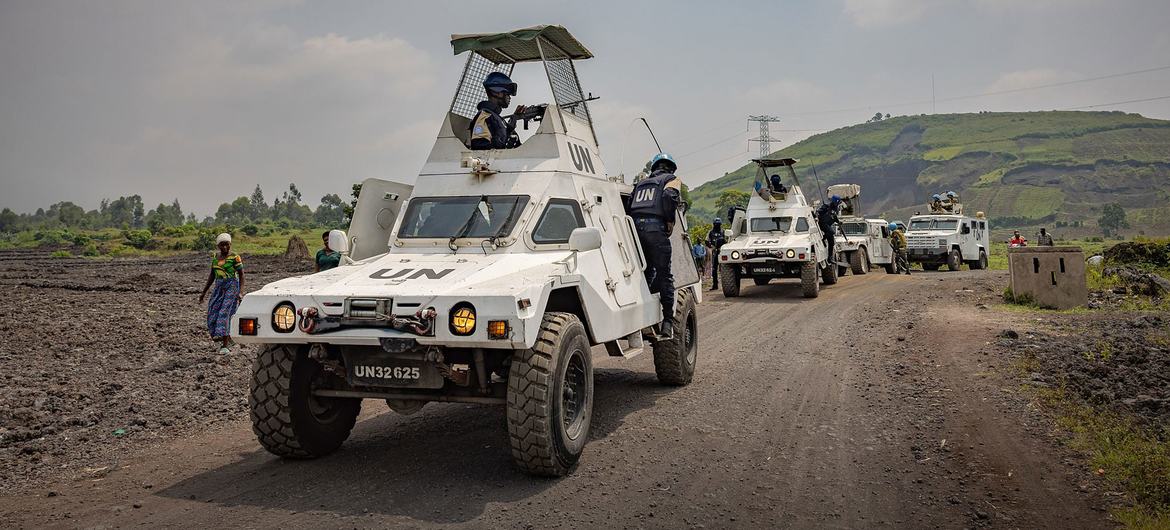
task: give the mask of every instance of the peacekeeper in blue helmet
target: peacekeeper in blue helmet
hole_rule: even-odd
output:
[[[660,339],[668,340],[673,337],[674,329],[673,311],[675,291],[671,269],[671,246],[669,238],[673,231],[677,211],[681,205],[681,182],[674,174],[678,167],[668,153],[659,153],[650,160],[650,175],[636,184],[632,192],[630,209],[647,262],[645,274],[651,293],[659,293],[663,317],[656,332]]]
[[[492,72],[482,81],[488,98],[477,105],[478,113],[469,125],[470,133],[470,148],[474,150],[507,149],[518,147],[520,143],[519,138],[516,134],[516,115],[523,114],[525,107],[520,105],[514,114],[506,119],[501,116],[502,110],[509,107],[511,97],[517,94],[517,85],[506,74],[499,72]]]
[[[823,236],[829,256],[836,256],[835,239],[836,225],[840,222],[839,217],[839,213],[842,203],[842,199],[836,195],[832,195],[828,202],[820,205],[816,212],[816,219]]]

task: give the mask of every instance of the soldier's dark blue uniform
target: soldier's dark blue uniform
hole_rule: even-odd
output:
[[[651,293],[659,293],[663,317],[658,334],[669,338],[673,333],[673,310],[675,291],[671,269],[671,246],[669,238],[672,231],[681,199],[681,183],[673,173],[677,168],[670,155],[663,153],[651,159],[652,174],[635,185],[631,198],[630,212],[635,224],[647,263],[645,274]]]
[[[519,147],[519,140],[515,133],[515,118],[504,119],[501,115],[503,109],[509,106],[511,97],[517,94],[517,86],[507,75],[500,72],[491,72],[484,80],[483,85],[488,98],[477,105],[478,112],[469,124],[469,147],[474,150],[507,149]]]
[[[716,290],[719,285],[719,280],[718,271],[719,267],[718,260],[721,247],[726,243],[726,238],[720,218],[714,218],[713,225],[707,236],[707,243],[712,249],[712,278],[713,282],[710,290]]]
[[[835,225],[839,224],[838,212],[842,201],[838,196],[834,195],[829,202],[821,205],[816,212],[816,219],[826,245],[826,249],[831,261],[836,261],[835,240]]]

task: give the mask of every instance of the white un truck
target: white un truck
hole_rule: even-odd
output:
[[[758,166],[757,191],[751,195],[746,209],[736,209],[730,220],[731,228],[727,230],[728,242],[722,246],[718,257],[720,281],[723,294],[728,297],[739,297],[741,281],[749,278],[757,285],[765,285],[775,278],[800,278],[804,297],[818,297],[821,282],[830,285],[837,283],[839,273],[838,266],[829,256],[822,234],[815,220],[815,212],[802,193],[793,167],[797,160],[791,158],[754,160]],[[772,188],[767,169],[784,167],[792,183],[779,189]]]
[[[838,235],[835,240],[836,250],[848,263],[853,275],[865,275],[874,265],[884,267],[889,274],[894,272],[894,257],[892,248],[889,242],[890,232],[887,220],[877,218],[866,218],[862,215],[860,184],[838,184],[827,187],[827,194],[839,196],[842,200],[842,205]]]
[[[573,470],[589,437],[594,390],[591,346],[604,345],[611,356],[629,357],[651,349],[658,380],[669,385],[688,385],[695,369],[698,340],[696,305],[700,300],[699,279],[687,247],[685,221],[680,214],[672,236],[676,297],[674,338],[660,340],[649,330],[663,319],[658,295],[650,293],[643,271],[647,262],[626,206],[631,189],[620,177],[608,178],[599,155],[592,117],[572,63],[593,55],[561,26],[540,26],[509,33],[452,36],[455,53],[471,52],[449,111],[414,187],[372,179],[364,182],[349,235],[336,230],[330,237],[332,249],[349,252],[340,268],[278,281],[244,297],[231,326],[235,341],[258,346],[250,397],[252,426],[264,449],[291,459],[320,457],[337,449],[349,435],[364,399],[384,400],[392,410],[409,415],[431,401],[505,405],[511,455],[520,468],[536,475],[559,476]],[[539,128],[517,148],[470,151],[469,125],[484,94],[481,82],[490,71],[511,74],[515,64],[543,62],[554,102],[522,117],[538,122]]]
[[[988,222],[981,211],[974,217],[963,215],[961,204],[954,202],[947,205],[949,211],[933,208],[937,212],[926,215],[915,215],[910,218],[906,233],[908,252],[908,258],[911,263],[921,263],[924,270],[936,270],[945,265],[949,271],[957,271],[965,262],[973,270],[986,269],[988,264],[988,251],[990,247]]]

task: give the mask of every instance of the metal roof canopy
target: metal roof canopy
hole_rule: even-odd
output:
[[[765,158],[751,160],[762,168],[769,167],[781,167],[783,166],[790,167],[797,163],[799,159],[789,158],[784,158],[776,159]]]
[[[539,25],[504,33],[458,34],[451,36],[451,42],[455,56],[470,50],[497,64],[512,64],[522,62],[563,59],[579,60],[592,58],[593,54],[561,25]],[[538,37],[553,48],[545,47],[543,57],[537,41]]]

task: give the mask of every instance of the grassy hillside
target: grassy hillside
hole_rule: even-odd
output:
[[[902,219],[924,208],[930,194],[956,190],[971,212],[979,210],[1017,227],[1069,225],[1061,230],[1067,236],[1100,234],[1095,224],[1102,204],[1119,201],[1125,208],[1134,233],[1170,234],[1170,122],[1117,112],[1051,112],[958,114],[907,116],[843,128],[813,136],[773,155],[799,158],[798,176],[809,195],[817,188],[810,168],[814,165],[823,185],[846,182],[861,184],[866,213]],[[757,169],[750,164],[692,190],[693,213],[704,219],[715,214],[715,200],[724,189],[751,191]]]

